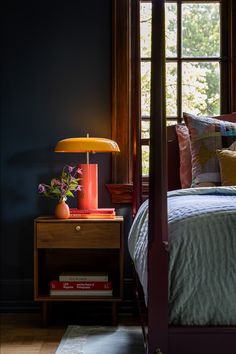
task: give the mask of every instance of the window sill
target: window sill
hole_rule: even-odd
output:
[[[106,186],[111,196],[111,199],[112,203],[117,204],[132,204],[133,186],[132,182],[131,184],[107,184]],[[143,193],[142,194],[143,200],[147,198],[148,196],[149,191],[149,187],[148,183],[143,183],[142,188]]]

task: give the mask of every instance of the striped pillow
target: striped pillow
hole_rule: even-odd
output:
[[[192,187],[205,185],[209,183],[211,184],[220,185],[221,180],[220,173],[219,162],[216,153],[216,149],[228,148],[236,139],[236,123],[221,120],[209,117],[200,117],[192,115],[193,114],[184,113],[184,118],[190,134],[190,139],[192,158]]]

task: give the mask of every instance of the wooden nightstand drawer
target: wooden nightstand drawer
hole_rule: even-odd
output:
[[[105,222],[83,222],[75,221],[77,222],[53,223],[48,222],[44,223],[39,222],[36,227],[37,243],[37,248],[120,248],[120,223],[112,222],[109,223]]]

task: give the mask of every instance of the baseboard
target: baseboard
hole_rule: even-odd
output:
[[[25,312],[23,313],[32,312],[39,312],[40,310],[40,305],[35,302],[25,301],[26,302],[14,301],[0,301],[0,313],[20,313]]]
[[[9,312],[38,312],[40,309],[40,304],[33,300],[33,279],[0,279],[0,312],[4,313]],[[124,297],[118,308],[120,313],[132,313],[134,306],[134,284],[133,279],[129,278],[124,278]]]
[[[39,305],[33,301],[33,279],[29,278],[25,279],[17,279],[11,278],[13,279],[0,279],[0,295],[1,293],[0,302],[0,312],[21,312],[36,311],[39,309]]]

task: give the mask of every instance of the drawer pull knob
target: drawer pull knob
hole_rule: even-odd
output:
[[[76,231],[80,231],[81,227],[78,225],[75,227]]]

